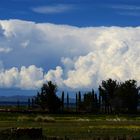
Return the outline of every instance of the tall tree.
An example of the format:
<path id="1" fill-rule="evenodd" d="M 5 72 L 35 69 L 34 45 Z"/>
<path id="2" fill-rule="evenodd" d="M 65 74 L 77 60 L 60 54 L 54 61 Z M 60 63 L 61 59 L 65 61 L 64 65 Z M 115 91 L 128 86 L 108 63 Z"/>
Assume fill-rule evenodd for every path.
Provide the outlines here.
<path id="1" fill-rule="evenodd" d="M 61 97 L 62 107 L 62 111 L 64 111 L 64 92 L 63 90 Z"/>
<path id="2" fill-rule="evenodd" d="M 35 103 L 34 98 L 32 98 L 31 103 L 31 107 L 34 108 Z"/>
<path id="3" fill-rule="evenodd" d="M 92 112 L 96 111 L 95 110 L 95 93 L 93 88 L 91 94 L 92 92 Z"/>
<path id="4" fill-rule="evenodd" d="M 69 94 L 67 92 L 67 110 L 69 110 Z"/>
<path id="5" fill-rule="evenodd" d="M 81 92 L 79 90 L 78 95 L 78 110 L 82 109 L 81 108 Z"/>
<path id="6" fill-rule="evenodd" d="M 115 94 L 117 95 L 115 95 L 119 100 L 120 101 L 121 101 L 119 105 L 119 107 L 118 107 L 118 103 L 117 105 L 118 109 L 119 108 L 123 109 L 123 111 L 126 111 L 130 113 L 133 113 L 137 111 L 138 102 L 139 94 L 139 87 L 137 86 L 137 82 L 134 80 L 128 80 L 123 83 L 121 83 L 118 89 Z"/>
<path id="7" fill-rule="evenodd" d="M 31 106 L 31 102 L 29 97 L 28 99 L 28 108 L 29 110 Z"/>
<path id="8" fill-rule="evenodd" d="M 78 110 L 78 96 L 76 92 L 76 113 Z"/>
<path id="9" fill-rule="evenodd" d="M 17 108 L 19 111 L 20 106 L 20 102 L 18 98 L 17 103 Z"/>
<path id="10" fill-rule="evenodd" d="M 101 97 L 99 93 L 99 113 L 101 111 L 102 103 Z"/>
<path id="11" fill-rule="evenodd" d="M 87 112 L 92 112 L 94 110 L 93 107 L 93 96 L 92 92 L 88 92 L 84 94 L 84 99 L 83 103 L 84 107 Z"/>
<path id="12" fill-rule="evenodd" d="M 112 104 L 111 104 L 114 97 L 114 94 L 118 87 L 118 84 L 116 80 L 109 79 L 105 81 L 102 81 L 101 85 L 99 87 L 99 94 L 101 95 L 104 107 L 105 107 L 105 112 L 108 113 L 112 112 Z"/>
<path id="13" fill-rule="evenodd" d="M 57 96 L 56 93 L 57 89 L 57 85 L 52 83 L 50 80 L 49 82 L 46 83 L 48 84 L 43 84 L 42 88 L 41 89 L 41 93 L 38 93 L 35 99 L 36 104 L 40 106 L 42 109 L 46 109 L 50 112 L 56 112 L 60 109 L 61 105 L 61 101 L 60 100 Z"/>
<path id="14" fill-rule="evenodd" d="M 97 112 L 99 108 L 98 105 L 98 101 L 97 94 L 95 94 L 94 101 L 95 102 L 95 106 L 94 107 L 96 112 Z"/>

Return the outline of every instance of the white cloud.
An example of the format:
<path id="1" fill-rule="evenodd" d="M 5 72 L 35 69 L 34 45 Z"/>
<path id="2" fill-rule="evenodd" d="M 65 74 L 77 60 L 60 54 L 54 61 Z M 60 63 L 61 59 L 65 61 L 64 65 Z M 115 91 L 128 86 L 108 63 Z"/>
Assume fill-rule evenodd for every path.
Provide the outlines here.
<path id="1" fill-rule="evenodd" d="M 140 6 L 132 5 L 114 5 L 110 7 L 114 9 L 127 10 L 140 10 Z"/>
<path id="2" fill-rule="evenodd" d="M 139 17 L 140 16 L 140 12 L 118 12 L 118 14 L 123 15 L 130 16 L 134 16 Z"/>
<path id="3" fill-rule="evenodd" d="M 140 15 L 140 6 L 134 5 L 113 5 L 108 8 L 111 8 L 117 10 L 117 14 L 127 16 L 135 16 L 139 17 Z"/>
<path id="4" fill-rule="evenodd" d="M 0 53 L 9 53 L 11 51 L 13 50 L 10 48 L 8 48 L 0 47 Z"/>
<path id="5" fill-rule="evenodd" d="M 99 83 L 103 80 L 107 78 L 114 78 L 118 80 L 125 80 L 134 78 L 140 82 L 140 52 L 140 42 L 139 38 L 140 34 L 140 27 L 89 27 L 81 28 L 65 25 L 58 25 L 46 23 L 39 24 L 32 22 L 23 21 L 19 20 L 5 20 L 0 22 L 2 31 L 0 33 L 0 40 L 1 46 L 6 46 L 2 48 L 9 48 L 13 50 L 9 53 L 0 53 L 0 87 L 18 87 L 28 89 L 32 89 L 40 87 L 42 83 L 48 81 L 46 80 L 51 80 L 57 83 L 60 88 L 85 89 L 93 88 L 97 88 Z"/>
<path id="6" fill-rule="evenodd" d="M 60 13 L 66 12 L 73 9 L 73 6 L 69 4 L 70 5 L 62 4 L 56 4 L 58 5 L 44 6 L 36 7 L 32 8 L 32 12 L 33 11 L 37 13 L 45 14 Z"/>
<path id="7" fill-rule="evenodd" d="M 63 70 L 59 65 L 58 67 L 57 65 L 56 70 L 49 70 L 47 74 L 44 75 L 44 79 L 46 79 L 43 81 L 52 81 L 56 83 L 58 83 L 56 84 L 60 87 L 64 86 L 62 77 L 63 75 Z"/>
<path id="8" fill-rule="evenodd" d="M 30 42 L 31 41 L 27 40 L 23 42 L 22 41 L 21 46 L 24 48 L 28 47 L 28 46 Z"/>
<path id="9" fill-rule="evenodd" d="M 10 87 L 15 86 L 16 82 L 17 84 L 19 80 L 17 79 L 19 78 L 18 73 L 18 69 L 14 67 L 9 70 L 2 71 L 0 74 L 0 86 L 3 87 Z"/>
<path id="10" fill-rule="evenodd" d="M 36 66 L 32 65 L 28 67 L 27 68 L 23 66 L 22 66 L 20 70 L 19 69 L 14 67 L 8 70 L 4 70 L 0 72 L 0 87 L 13 87 L 25 89 L 33 89 L 41 87 L 41 85 L 46 81 L 42 81 L 44 80 L 43 72 L 42 68 L 37 68 Z"/>
<path id="11" fill-rule="evenodd" d="M 19 87 L 21 87 L 27 89 L 34 88 L 32 89 L 37 88 L 42 86 L 42 84 L 46 81 L 42 81 L 44 80 L 43 76 L 44 78 L 43 73 L 43 69 L 41 68 L 37 68 L 36 66 L 32 65 L 27 68 L 23 66 L 23 68 L 22 66 L 19 74 L 20 76 L 20 83 Z"/>
<path id="12" fill-rule="evenodd" d="M 4 29 L 3 31 L 2 27 L 0 23 L 0 37 L 2 37 L 4 32 Z"/>

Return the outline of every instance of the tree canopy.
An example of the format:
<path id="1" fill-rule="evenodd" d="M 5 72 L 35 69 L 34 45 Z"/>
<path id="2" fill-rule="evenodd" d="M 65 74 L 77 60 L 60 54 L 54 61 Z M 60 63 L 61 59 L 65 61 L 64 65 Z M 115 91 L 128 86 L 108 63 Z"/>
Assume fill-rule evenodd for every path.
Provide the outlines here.
<path id="1" fill-rule="evenodd" d="M 133 80 L 128 80 L 124 82 L 118 82 L 117 80 L 107 79 L 108 80 L 103 80 L 99 86 L 99 94 L 94 92 L 94 90 L 83 93 L 80 92 L 76 93 L 76 100 L 75 104 L 76 104 L 75 108 L 76 112 L 80 112 L 82 111 L 96 113 L 102 112 L 103 113 L 135 113 L 137 110 L 139 99 L 139 93 L 140 87 L 137 86 L 137 81 Z M 70 102 L 69 95 L 67 92 L 66 101 L 66 107 L 64 102 L 65 98 L 64 91 L 62 93 L 61 98 L 60 100 L 56 94 L 57 90 L 57 85 L 50 81 L 48 82 L 42 86 L 40 92 L 38 92 L 36 97 L 33 99 L 32 103 L 34 103 L 32 106 L 35 104 L 44 110 L 48 110 L 50 112 L 64 111 L 65 110 L 69 111 L 70 109 Z"/>
<path id="2" fill-rule="evenodd" d="M 134 80 L 128 80 L 124 82 L 119 83 L 115 80 L 109 79 L 105 81 L 102 81 L 102 83 L 99 87 L 99 94 L 101 95 L 103 104 L 105 108 L 105 112 L 108 113 L 112 112 L 112 109 L 117 112 L 136 112 L 137 110 L 139 95 L 139 87 L 137 86 L 137 82 Z"/>
<path id="3" fill-rule="evenodd" d="M 46 109 L 50 112 L 55 112 L 59 110 L 61 106 L 61 102 L 59 98 L 57 97 L 56 93 L 57 89 L 57 85 L 52 83 L 50 80 L 48 83 L 44 84 L 43 85 L 41 89 L 41 92 L 38 92 L 38 93 L 35 99 L 35 103 L 41 107 L 42 109 Z"/>

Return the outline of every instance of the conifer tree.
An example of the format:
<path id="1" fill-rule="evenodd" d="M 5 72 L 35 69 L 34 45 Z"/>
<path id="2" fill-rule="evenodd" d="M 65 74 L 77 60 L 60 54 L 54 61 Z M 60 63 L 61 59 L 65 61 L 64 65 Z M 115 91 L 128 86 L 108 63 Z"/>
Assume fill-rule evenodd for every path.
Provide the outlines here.
<path id="1" fill-rule="evenodd" d="M 29 97 L 28 99 L 28 108 L 29 110 L 31 106 L 31 102 Z"/>
<path id="2" fill-rule="evenodd" d="M 92 111 L 96 110 L 95 109 L 95 95 L 94 90 L 93 88 L 91 93 L 92 95 L 92 104 L 91 102 L 92 106 Z"/>
<path id="3" fill-rule="evenodd" d="M 82 109 L 81 108 L 81 92 L 79 90 L 78 95 L 78 110 Z"/>
<path id="4" fill-rule="evenodd" d="M 37 94 L 37 96 L 35 98 L 35 103 L 40 106 L 43 110 L 46 109 L 50 112 L 54 113 L 55 112 L 59 111 L 61 107 L 61 101 L 57 96 L 56 94 L 57 90 L 57 85 L 53 83 L 51 81 L 47 82 L 45 85 L 44 83 L 41 89 L 41 92 Z"/>
<path id="5" fill-rule="evenodd" d="M 67 92 L 67 110 L 69 110 L 69 94 Z"/>
<path id="6" fill-rule="evenodd" d="M 76 92 L 76 113 L 78 109 L 78 96 Z"/>
<path id="7" fill-rule="evenodd" d="M 62 111 L 64 111 L 64 92 L 63 90 L 61 97 L 62 107 Z"/>

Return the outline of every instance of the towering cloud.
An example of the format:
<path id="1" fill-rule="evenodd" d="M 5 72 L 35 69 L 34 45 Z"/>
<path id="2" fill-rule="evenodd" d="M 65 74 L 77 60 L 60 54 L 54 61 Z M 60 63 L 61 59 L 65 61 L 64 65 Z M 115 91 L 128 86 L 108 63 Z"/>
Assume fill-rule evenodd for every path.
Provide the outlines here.
<path id="1" fill-rule="evenodd" d="M 104 79 L 109 78 L 114 78 L 118 80 L 124 80 L 133 78 L 140 81 L 140 42 L 139 38 L 140 34 L 140 27 L 86 27 L 82 28 L 64 25 L 58 25 L 46 23 L 37 23 L 18 20 L 1 20 L 0 23 L 0 87 L 18 87 L 28 89 L 32 89 L 40 87 L 45 81 L 51 80 L 57 83 L 60 88 L 84 89 L 91 88 L 97 88 L 98 84 Z"/>
<path id="2" fill-rule="evenodd" d="M 1 71 L 0 74 L 0 86 L 3 87 L 15 87 L 25 89 L 34 89 L 39 87 L 46 81 L 43 81 L 44 77 L 43 79 L 43 70 L 40 68 L 38 68 L 33 65 L 30 66 L 26 68 L 27 67 L 22 66 L 20 70 L 18 70 L 18 69 L 14 67 L 8 70 Z"/>

